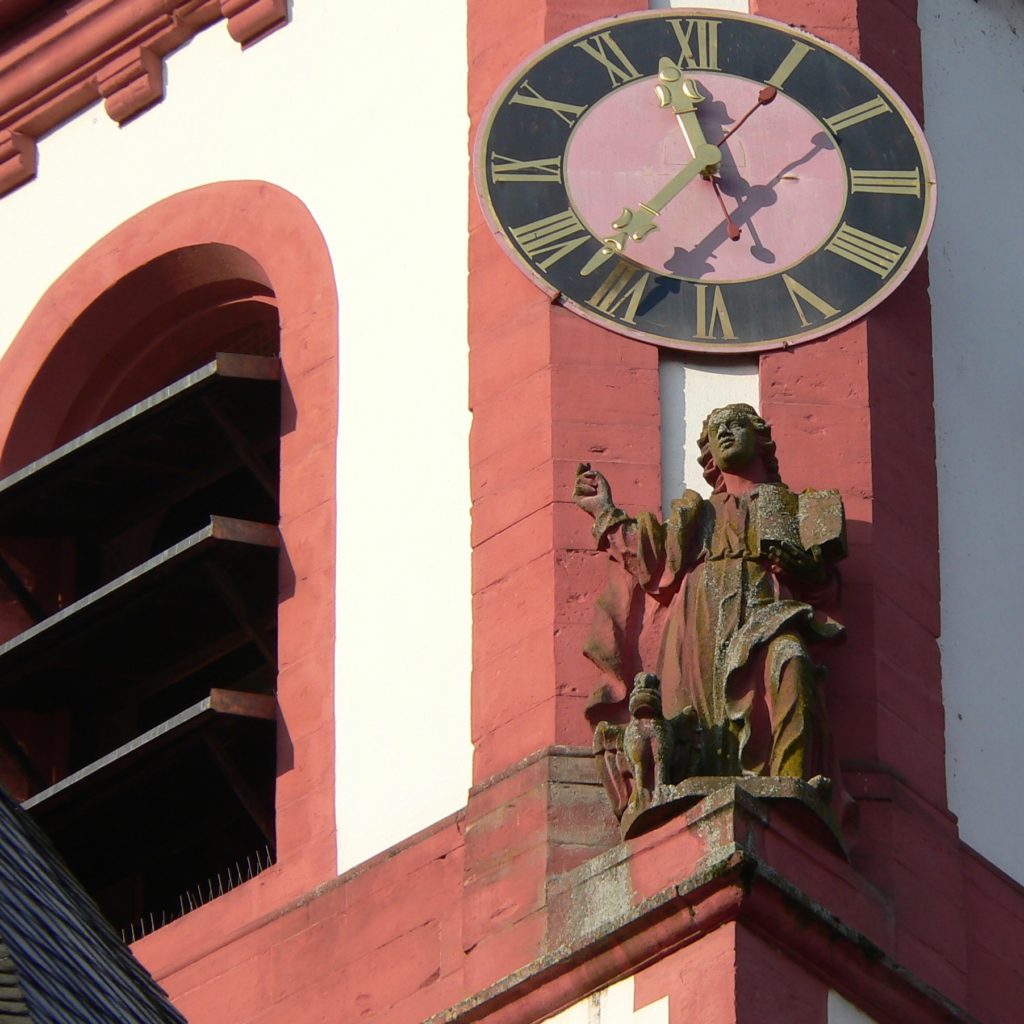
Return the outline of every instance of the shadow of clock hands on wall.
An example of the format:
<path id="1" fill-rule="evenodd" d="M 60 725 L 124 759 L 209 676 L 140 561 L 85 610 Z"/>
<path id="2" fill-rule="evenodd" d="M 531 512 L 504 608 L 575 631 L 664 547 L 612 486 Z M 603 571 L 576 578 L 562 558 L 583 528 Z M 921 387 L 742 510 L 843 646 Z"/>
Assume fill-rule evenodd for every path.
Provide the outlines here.
<path id="1" fill-rule="evenodd" d="M 722 192 L 737 200 L 737 209 L 731 216 L 737 224 L 749 230 L 751 239 L 750 254 L 758 261 L 768 264 L 775 263 L 775 254 L 765 246 L 758 233 L 754 215 L 759 211 L 774 204 L 778 199 L 777 187 L 796 169 L 812 160 L 820 151 L 834 149 L 834 144 L 826 132 L 819 132 L 812 137 L 808 151 L 779 170 L 764 184 L 751 186 L 736 172 L 735 178 L 728 174 L 724 160 L 722 180 L 720 187 Z M 734 183 L 740 186 L 734 193 L 729 189 Z"/>
<path id="2" fill-rule="evenodd" d="M 755 216 L 759 211 L 775 204 L 778 199 L 777 187 L 795 170 L 812 159 L 821 151 L 835 148 L 827 133 L 820 132 L 811 137 L 809 151 L 780 169 L 764 184 L 753 184 L 740 172 L 740 166 L 747 164 L 741 138 L 724 142 L 722 162 L 718 182 L 721 195 L 734 201 L 736 208 L 728 210 L 733 222 L 749 233 L 750 255 L 759 262 L 770 265 L 776 261 L 776 255 L 765 243 L 758 231 Z M 678 247 L 665 265 L 672 274 L 696 281 L 715 270 L 714 257 L 722 245 L 737 244 L 729 239 L 727 225 L 724 219 L 690 250 Z M 722 138 L 738 120 L 728 110 L 725 103 L 715 100 L 712 91 L 705 89 L 707 99 L 701 109 L 701 118 L 706 137 L 713 142 Z"/>
<path id="3" fill-rule="evenodd" d="M 683 283 L 675 277 L 657 277 L 655 285 L 647 291 L 638 307 L 638 315 L 645 315 L 649 313 L 669 294 L 679 293 Z"/>

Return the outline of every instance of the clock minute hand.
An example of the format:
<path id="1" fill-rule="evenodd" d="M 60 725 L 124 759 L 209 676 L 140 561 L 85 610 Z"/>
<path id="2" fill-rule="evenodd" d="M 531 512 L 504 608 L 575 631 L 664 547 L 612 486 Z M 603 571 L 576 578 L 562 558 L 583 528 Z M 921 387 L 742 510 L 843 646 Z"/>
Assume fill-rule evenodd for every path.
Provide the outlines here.
<path id="1" fill-rule="evenodd" d="M 617 233 L 603 239 L 603 245 L 580 271 L 585 276 L 615 253 L 623 253 L 629 240 L 639 242 L 658 227 L 654 220 L 665 207 L 697 176 L 713 173 L 719 165 L 722 158 L 720 148 L 706 143 L 698 146 L 694 159 L 678 172 L 649 200 L 638 204 L 635 209 L 625 208 L 620 216 L 613 222 L 612 227 Z"/>

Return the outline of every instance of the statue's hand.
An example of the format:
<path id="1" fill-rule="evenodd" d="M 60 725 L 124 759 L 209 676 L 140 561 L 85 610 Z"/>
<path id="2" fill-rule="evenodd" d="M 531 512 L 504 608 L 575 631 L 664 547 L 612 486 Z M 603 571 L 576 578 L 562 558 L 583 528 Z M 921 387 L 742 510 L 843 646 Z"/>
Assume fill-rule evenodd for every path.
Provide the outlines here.
<path id="1" fill-rule="evenodd" d="M 789 541 L 783 541 L 768 548 L 768 556 L 773 572 L 784 572 L 796 577 L 807 579 L 820 579 L 824 575 L 825 569 L 820 546 L 815 545 L 809 550 Z"/>
<path id="2" fill-rule="evenodd" d="M 592 469 L 588 463 L 579 463 L 577 469 L 577 473 L 573 495 L 574 502 L 595 519 L 603 512 L 612 507 L 612 500 L 610 486 L 606 478 L 599 472 Z"/>

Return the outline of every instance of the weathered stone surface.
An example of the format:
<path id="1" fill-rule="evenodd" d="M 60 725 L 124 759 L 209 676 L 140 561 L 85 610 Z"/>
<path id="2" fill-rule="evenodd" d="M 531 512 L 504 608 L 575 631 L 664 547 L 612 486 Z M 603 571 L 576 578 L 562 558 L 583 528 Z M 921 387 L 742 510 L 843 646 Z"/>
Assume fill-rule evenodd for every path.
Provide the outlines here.
<path id="1" fill-rule="evenodd" d="M 608 587 L 598 600 L 585 653 L 606 675 L 587 708 L 595 725 L 594 752 L 602 779 L 625 837 L 646 830 L 709 791 L 707 778 L 757 778 L 758 795 L 802 800 L 812 806 L 842 846 L 838 824 L 843 802 L 821 696 L 822 669 L 811 659 L 809 644 L 841 635 L 842 627 L 819 611 L 837 581 L 832 565 L 847 552 L 843 502 L 837 490 L 794 493 L 781 480 L 770 427 L 749 405 L 731 405 L 711 412 L 700 435 L 700 463 L 714 492 L 709 500 L 690 490 L 673 502 L 671 516 L 664 524 L 649 513 L 631 516 L 613 504 L 609 482 L 585 462 L 578 467 L 573 499 L 594 519 L 593 536 L 611 558 Z"/>

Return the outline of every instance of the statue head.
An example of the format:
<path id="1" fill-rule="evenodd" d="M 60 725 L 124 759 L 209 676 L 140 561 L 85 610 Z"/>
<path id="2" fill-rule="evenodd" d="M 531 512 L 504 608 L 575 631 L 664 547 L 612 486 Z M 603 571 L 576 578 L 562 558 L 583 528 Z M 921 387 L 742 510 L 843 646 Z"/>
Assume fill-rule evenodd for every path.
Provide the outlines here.
<path id="1" fill-rule="evenodd" d="M 630 696 L 629 705 L 629 711 L 634 718 L 662 717 L 662 705 L 660 689 L 660 680 L 658 676 L 647 672 L 639 672 L 634 679 L 634 686 Z"/>
<path id="2" fill-rule="evenodd" d="M 758 457 L 769 480 L 779 482 L 780 478 L 775 444 L 771 435 L 771 428 L 749 404 L 737 403 L 713 410 L 705 420 L 698 441 L 700 452 L 698 461 L 703 470 L 703 476 L 716 492 L 724 490 L 725 485 L 722 472 L 740 473 Z"/>

